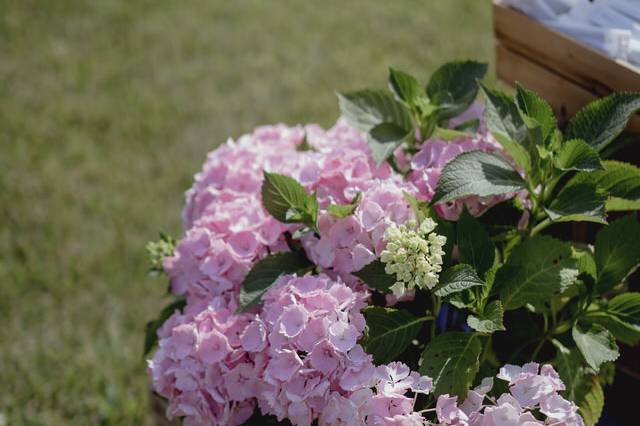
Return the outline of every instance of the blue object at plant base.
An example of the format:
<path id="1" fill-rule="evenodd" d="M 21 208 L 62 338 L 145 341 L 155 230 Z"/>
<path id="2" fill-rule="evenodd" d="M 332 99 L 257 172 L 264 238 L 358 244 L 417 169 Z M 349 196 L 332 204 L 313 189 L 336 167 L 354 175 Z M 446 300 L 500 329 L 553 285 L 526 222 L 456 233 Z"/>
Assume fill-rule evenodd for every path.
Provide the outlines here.
<path id="1" fill-rule="evenodd" d="M 459 330 L 467 332 L 472 330 L 466 323 L 466 317 L 460 314 L 460 310 L 449 304 L 443 303 L 436 319 L 436 325 L 439 331 L 443 332 L 447 330 Z"/>

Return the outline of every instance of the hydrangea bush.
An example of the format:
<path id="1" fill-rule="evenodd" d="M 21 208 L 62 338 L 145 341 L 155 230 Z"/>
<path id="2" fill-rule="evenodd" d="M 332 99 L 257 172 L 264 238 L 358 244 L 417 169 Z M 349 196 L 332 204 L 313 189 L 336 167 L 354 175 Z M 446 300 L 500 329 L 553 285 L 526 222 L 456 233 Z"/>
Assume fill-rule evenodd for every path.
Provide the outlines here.
<path id="1" fill-rule="evenodd" d="M 213 150 L 187 193 L 183 215 L 184 233 L 178 241 L 166 236 L 148 246 L 154 270 L 168 274 L 172 301 L 147 328 L 145 353 L 157 348 L 148 364 L 155 392 L 167 400 L 167 417 L 182 419 L 184 425 L 296 424 L 307 425 L 594 425 L 604 405 L 602 386 L 610 382 L 619 342 L 632 345 L 640 341 L 640 294 L 627 291 L 627 279 L 640 263 L 640 226 L 633 212 L 640 206 L 640 168 L 608 159 L 628 119 L 640 106 L 640 94 L 614 94 L 586 106 L 560 131 L 549 106 L 533 92 L 518 86 L 515 98 L 479 84 L 487 65 L 469 61 L 446 63 L 431 76 L 425 90 L 413 76 L 391 69 L 389 90 L 363 90 L 339 95 L 341 118 L 329 131 L 316 126 L 265 126 Z M 593 222 L 600 228 L 594 243 L 559 239 L 564 222 Z M 483 103 L 475 100 L 481 88 Z"/>

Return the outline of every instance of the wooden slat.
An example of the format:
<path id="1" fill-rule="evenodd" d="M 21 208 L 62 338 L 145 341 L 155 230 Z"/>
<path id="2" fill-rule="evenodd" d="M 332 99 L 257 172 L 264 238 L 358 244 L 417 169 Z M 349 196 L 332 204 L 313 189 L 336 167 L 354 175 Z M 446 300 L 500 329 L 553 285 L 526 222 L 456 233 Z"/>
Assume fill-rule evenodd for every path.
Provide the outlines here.
<path id="1" fill-rule="evenodd" d="M 640 91 L 640 69 L 619 61 L 615 61 L 601 53 L 543 25 L 515 10 L 501 5 L 499 0 L 493 0 L 494 28 L 496 39 L 496 57 L 498 77 L 511 84 L 517 81 L 537 92 L 552 105 L 559 121 L 565 121 L 583 106 L 597 98 L 604 96 L 614 91 Z M 627 130 L 640 133 L 640 113 L 631 119 Z"/>
<path id="2" fill-rule="evenodd" d="M 496 37 L 501 44 L 539 64 L 554 71 L 591 92 L 601 96 L 613 91 L 640 90 L 640 69 L 620 61 L 615 61 L 600 52 L 589 47 L 561 33 L 552 30 L 519 12 L 499 4 L 494 0 L 494 29 Z"/>
<path id="3" fill-rule="evenodd" d="M 544 67 L 509 49 L 500 43 L 496 48 L 496 60 L 500 65 L 497 69 L 498 78 L 512 85 L 518 82 L 524 86 L 540 94 L 552 107 L 559 120 L 564 121 L 569 118 L 584 105 L 596 99 L 595 95 Z"/>
<path id="4" fill-rule="evenodd" d="M 529 59 L 499 43 L 496 47 L 497 73 L 500 79 L 512 85 L 518 82 L 541 95 L 552 107 L 559 121 L 565 121 L 576 113 L 580 108 L 599 97 L 582 87 Z M 631 119 L 628 129 L 635 132 L 640 132 L 640 117 L 636 116 Z"/>

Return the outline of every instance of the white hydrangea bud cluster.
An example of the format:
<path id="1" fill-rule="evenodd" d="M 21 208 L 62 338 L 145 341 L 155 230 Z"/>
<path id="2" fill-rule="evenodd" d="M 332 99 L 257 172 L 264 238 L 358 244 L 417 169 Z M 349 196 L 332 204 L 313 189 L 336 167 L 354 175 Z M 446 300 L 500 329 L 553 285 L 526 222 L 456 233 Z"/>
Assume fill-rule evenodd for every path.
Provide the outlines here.
<path id="1" fill-rule="evenodd" d="M 386 229 L 384 239 L 387 243 L 386 248 L 382 251 L 380 259 L 385 265 L 385 272 L 391 275 L 395 275 L 397 280 L 391 288 L 394 295 L 398 297 L 414 287 L 431 289 L 438 283 L 438 273 L 442 271 L 442 257 L 444 253 L 443 248 L 446 242 L 446 237 L 433 232 L 437 225 L 433 219 L 427 218 L 418 226 L 415 220 L 410 220 L 400 225 L 393 225 Z"/>

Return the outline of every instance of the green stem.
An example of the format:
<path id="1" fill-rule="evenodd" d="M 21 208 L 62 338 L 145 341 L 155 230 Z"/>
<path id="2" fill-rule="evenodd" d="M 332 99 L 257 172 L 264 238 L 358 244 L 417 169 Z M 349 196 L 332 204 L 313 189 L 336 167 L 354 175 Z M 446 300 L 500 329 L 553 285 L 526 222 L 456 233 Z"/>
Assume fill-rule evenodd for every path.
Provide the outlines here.
<path id="1" fill-rule="evenodd" d="M 548 218 L 547 218 L 537 224 L 531 229 L 530 236 L 534 236 L 549 226 L 553 224 L 553 222 Z"/>
<path id="2" fill-rule="evenodd" d="M 543 194 L 543 201 L 544 201 L 548 200 L 552 193 L 555 188 L 555 187 L 565 173 L 561 173 L 551 179 L 546 186 L 545 190 Z"/>
<path id="3" fill-rule="evenodd" d="M 560 322 L 557 326 L 552 329 L 552 335 L 558 335 L 570 330 L 573 325 L 573 321 L 562 321 L 564 322 Z"/>
<path id="4" fill-rule="evenodd" d="M 539 352 L 548 338 L 548 336 L 545 336 L 544 338 L 540 340 L 540 341 L 534 350 L 533 355 L 532 353 L 531 360 L 534 362 Z"/>
<path id="5" fill-rule="evenodd" d="M 434 315 L 434 319 L 438 317 L 439 312 L 440 308 L 440 301 L 438 297 L 433 294 L 432 295 L 432 304 Z M 431 339 L 435 338 L 436 332 L 436 321 L 433 321 L 431 325 Z"/>
<path id="6" fill-rule="evenodd" d="M 486 360 L 488 352 L 491 347 L 492 339 L 492 335 L 489 335 L 485 344 L 480 361 L 480 364 L 483 364 Z"/>
<path id="7" fill-rule="evenodd" d="M 397 173 L 404 176 L 406 173 L 401 170 L 397 164 L 395 157 L 394 158 L 393 154 L 388 158 L 388 162 L 392 169 Z"/>
<path id="8" fill-rule="evenodd" d="M 541 201 L 540 196 L 544 194 L 545 188 L 543 184 L 541 187 L 541 195 L 536 194 L 533 187 L 531 183 L 527 181 L 527 189 L 529 193 L 529 197 L 531 201 L 531 220 L 528 228 L 529 232 L 529 236 L 533 236 L 540 232 L 543 229 L 547 227 L 551 223 L 547 223 L 547 219 L 532 226 L 538 218 L 545 216 L 543 209 L 541 207 Z"/>
<path id="9" fill-rule="evenodd" d="M 534 190 L 534 189 L 528 179 L 526 183 L 527 187 L 527 192 L 528 190 L 530 201 L 531 199 L 532 207 L 531 212 L 533 217 L 537 211 L 538 207 L 538 197 Z"/>

